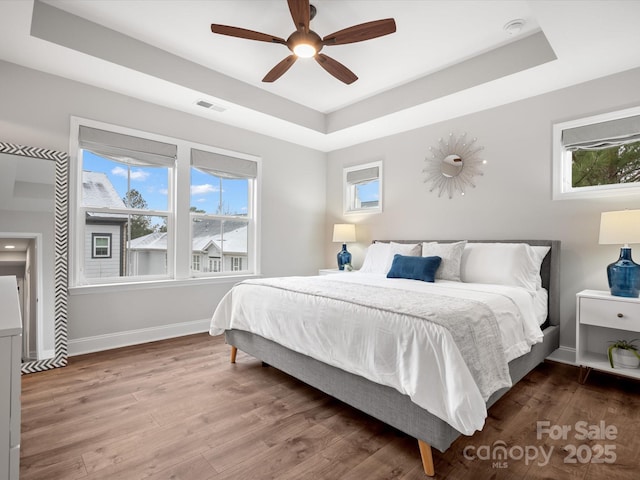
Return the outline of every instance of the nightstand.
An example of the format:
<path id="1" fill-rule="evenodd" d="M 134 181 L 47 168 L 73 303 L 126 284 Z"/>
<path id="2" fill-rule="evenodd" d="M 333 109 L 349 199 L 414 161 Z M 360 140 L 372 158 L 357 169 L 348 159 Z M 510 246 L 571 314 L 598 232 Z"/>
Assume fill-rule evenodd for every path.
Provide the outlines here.
<path id="1" fill-rule="evenodd" d="M 576 294 L 576 362 L 580 368 L 580 382 L 584 383 L 591 369 L 594 369 L 618 375 L 640 379 L 640 368 L 633 369 L 627 368 L 611 368 L 607 355 L 607 350 L 611 341 L 622 339 L 629 340 L 640 337 L 640 299 L 614 296 L 607 291 L 585 290 Z"/>
<path id="2" fill-rule="evenodd" d="M 346 270 L 342 270 L 342 271 L 337 268 L 334 268 L 330 269 L 321 269 L 318 271 L 318 275 L 325 275 L 343 273 L 348 273 L 352 271 L 356 271 L 357 270 L 352 270 L 350 271 Z"/>
<path id="3" fill-rule="evenodd" d="M 319 275 L 326 275 L 339 273 L 344 272 L 344 271 L 345 270 L 341 271 L 337 268 L 333 268 L 331 269 L 320 269 L 318 272 Z"/>

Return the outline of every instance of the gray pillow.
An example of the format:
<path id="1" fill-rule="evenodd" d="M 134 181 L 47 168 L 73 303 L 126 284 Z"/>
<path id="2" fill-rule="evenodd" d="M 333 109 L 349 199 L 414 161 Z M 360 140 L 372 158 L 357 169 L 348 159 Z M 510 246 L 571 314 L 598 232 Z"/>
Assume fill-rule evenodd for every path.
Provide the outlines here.
<path id="1" fill-rule="evenodd" d="M 460 281 L 460 269 L 462 256 L 467 240 L 453 243 L 423 242 L 422 247 L 422 257 L 435 256 L 439 256 L 442 260 L 440 266 L 436 272 L 436 279 L 450 280 L 455 281 Z"/>

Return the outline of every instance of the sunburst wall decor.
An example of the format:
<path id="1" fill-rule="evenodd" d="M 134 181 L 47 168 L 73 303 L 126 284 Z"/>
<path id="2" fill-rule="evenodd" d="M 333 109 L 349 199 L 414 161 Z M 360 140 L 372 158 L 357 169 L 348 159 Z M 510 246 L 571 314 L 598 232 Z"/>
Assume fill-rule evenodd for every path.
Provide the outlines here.
<path id="1" fill-rule="evenodd" d="M 445 191 L 450 199 L 457 190 L 464 196 L 466 187 L 475 187 L 472 177 L 484 175 L 480 167 L 487 162 L 478 155 L 485 148 L 476 145 L 477 138 L 467 141 L 465 132 L 460 136 L 450 133 L 446 139 L 440 138 L 437 146 L 429 147 L 430 153 L 425 159 L 427 166 L 423 169 L 424 183 L 430 185 L 430 192 L 437 190 L 439 198 Z"/>

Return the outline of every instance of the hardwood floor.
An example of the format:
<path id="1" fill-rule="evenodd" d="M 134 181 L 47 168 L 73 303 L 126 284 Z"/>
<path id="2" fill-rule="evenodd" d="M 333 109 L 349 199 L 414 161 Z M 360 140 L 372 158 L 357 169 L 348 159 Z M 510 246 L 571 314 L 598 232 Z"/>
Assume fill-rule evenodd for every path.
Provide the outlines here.
<path id="1" fill-rule="evenodd" d="M 424 479 L 417 441 L 271 368 L 263 368 L 260 361 L 238 351 L 237 364 L 229 364 L 229 348 L 221 338 L 203 334 L 71 358 L 68 367 L 22 376 L 21 480 L 124 479 L 241 480 L 360 479 Z M 484 431 L 457 440 L 445 454 L 434 449 L 436 478 L 459 479 L 638 479 L 640 451 L 640 382 L 593 372 L 584 386 L 577 383 L 577 368 L 547 362 L 539 366 L 490 409 Z M 607 427 L 609 439 L 579 439 L 582 423 Z M 570 426 L 565 440 L 536 430 L 537 421 L 548 421 L 551 434 Z M 499 450 L 500 445 L 508 450 L 504 463 L 484 457 Z M 616 456 L 614 463 L 588 463 L 588 459 L 609 458 Z M 551 451 L 550 459 L 546 465 L 541 454 Z M 575 458 L 577 463 L 564 463 Z"/>

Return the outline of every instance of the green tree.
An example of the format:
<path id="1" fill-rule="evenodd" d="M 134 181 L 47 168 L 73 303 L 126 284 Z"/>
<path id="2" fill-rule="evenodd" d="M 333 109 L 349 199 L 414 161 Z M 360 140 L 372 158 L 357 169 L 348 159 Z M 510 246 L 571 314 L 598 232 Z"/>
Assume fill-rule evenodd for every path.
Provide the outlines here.
<path id="1" fill-rule="evenodd" d="M 572 187 L 578 187 L 640 182 L 640 141 L 620 146 L 600 150 L 586 151 L 575 151 L 572 155 Z"/>
<path id="2" fill-rule="evenodd" d="M 143 215 L 132 215 L 130 218 L 130 239 L 134 239 L 154 232 L 154 228 L 151 222 L 151 217 Z M 139 191 L 133 189 L 129 191 L 123 199 L 123 201 L 127 207 L 144 210 L 148 208 L 148 204 Z"/>

